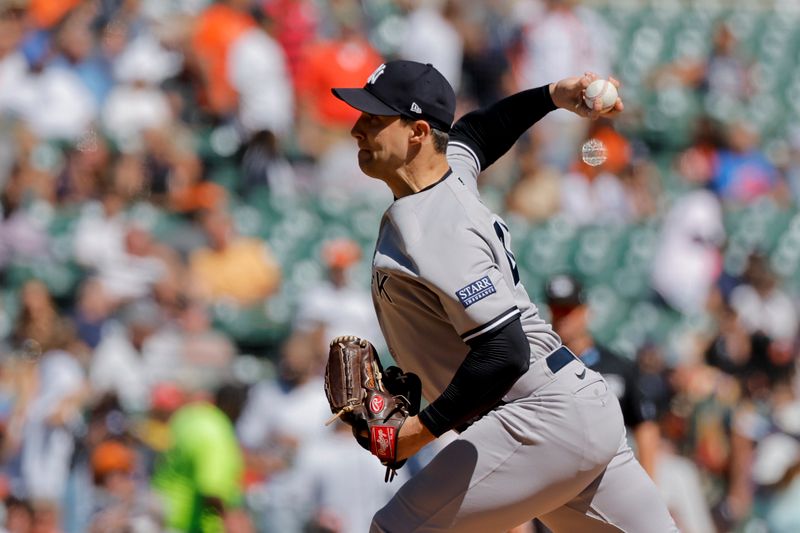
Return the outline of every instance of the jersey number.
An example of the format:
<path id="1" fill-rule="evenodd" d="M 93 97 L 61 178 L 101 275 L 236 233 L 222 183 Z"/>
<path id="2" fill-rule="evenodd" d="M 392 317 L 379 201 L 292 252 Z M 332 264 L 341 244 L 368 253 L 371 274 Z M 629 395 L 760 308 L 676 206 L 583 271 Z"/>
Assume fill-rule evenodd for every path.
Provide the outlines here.
<path id="1" fill-rule="evenodd" d="M 495 231 L 503 246 L 512 272 L 514 283 L 516 286 L 520 281 L 519 274 L 515 257 L 513 253 L 510 249 L 510 242 L 511 240 L 509 230 L 505 223 L 498 219 L 496 219 L 493 224 Z"/>

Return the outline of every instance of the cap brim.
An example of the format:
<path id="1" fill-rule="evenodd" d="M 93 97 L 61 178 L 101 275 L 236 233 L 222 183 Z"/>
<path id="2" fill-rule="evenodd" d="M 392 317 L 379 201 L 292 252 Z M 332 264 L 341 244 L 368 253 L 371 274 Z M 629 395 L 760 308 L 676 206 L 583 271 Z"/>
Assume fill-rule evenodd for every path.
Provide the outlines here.
<path id="1" fill-rule="evenodd" d="M 365 89 L 361 88 L 333 88 L 331 90 L 334 96 L 356 109 L 373 115 L 386 116 L 398 116 L 402 114 L 384 103 Z"/>

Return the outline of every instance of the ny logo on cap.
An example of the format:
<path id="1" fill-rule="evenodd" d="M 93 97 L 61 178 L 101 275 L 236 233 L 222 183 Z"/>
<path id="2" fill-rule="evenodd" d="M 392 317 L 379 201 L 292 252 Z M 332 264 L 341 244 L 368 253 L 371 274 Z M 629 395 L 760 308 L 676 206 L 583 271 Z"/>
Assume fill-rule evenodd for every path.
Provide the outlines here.
<path id="1" fill-rule="evenodd" d="M 380 76 L 384 73 L 386 66 L 385 64 L 382 64 L 370 75 L 367 81 L 367 83 L 371 85 L 375 83 Z"/>
<path id="2" fill-rule="evenodd" d="M 422 110 L 420 107 L 416 102 L 412 102 L 411 108 L 410 108 L 412 112 L 419 114 L 423 113 L 422 112 Z"/>

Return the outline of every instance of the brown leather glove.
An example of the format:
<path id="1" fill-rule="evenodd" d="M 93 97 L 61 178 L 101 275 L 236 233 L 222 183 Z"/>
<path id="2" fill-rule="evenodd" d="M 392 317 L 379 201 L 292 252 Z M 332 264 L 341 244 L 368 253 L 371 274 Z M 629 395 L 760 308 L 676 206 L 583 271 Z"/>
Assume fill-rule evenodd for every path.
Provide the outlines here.
<path id="1" fill-rule="evenodd" d="M 403 424 L 413 409 L 418 411 L 420 387 L 416 387 L 417 398 L 409 398 L 405 395 L 391 393 L 384 383 L 383 370 L 375 348 L 369 341 L 353 336 L 340 336 L 331 341 L 328 361 L 325 372 L 325 391 L 333 415 L 328 424 L 339 418 L 352 427 L 353 433 L 360 445 L 378 457 L 387 468 L 386 481 L 393 479 L 395 472 L 406 462 L 396 460 L 398 434 Z M 406 376 L 413 376 L 413 374 L 400 374 Z"/>

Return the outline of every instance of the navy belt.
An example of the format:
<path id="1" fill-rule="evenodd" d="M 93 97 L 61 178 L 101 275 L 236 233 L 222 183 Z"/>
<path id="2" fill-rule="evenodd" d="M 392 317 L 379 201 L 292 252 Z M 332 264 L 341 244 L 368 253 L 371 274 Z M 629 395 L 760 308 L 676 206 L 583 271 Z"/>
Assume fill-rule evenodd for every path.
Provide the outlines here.
<path id="1" fill-rule="evenodd" d="M 555 374 L 556 373 L 565 366 L 577 358 L 567 347 L 563 346 L 546 357 L 546 363 L 551 372 Z"/>

